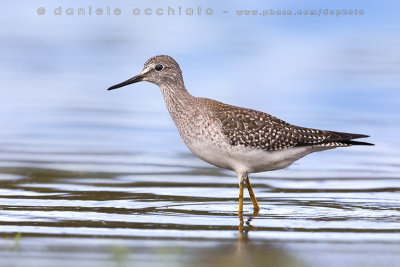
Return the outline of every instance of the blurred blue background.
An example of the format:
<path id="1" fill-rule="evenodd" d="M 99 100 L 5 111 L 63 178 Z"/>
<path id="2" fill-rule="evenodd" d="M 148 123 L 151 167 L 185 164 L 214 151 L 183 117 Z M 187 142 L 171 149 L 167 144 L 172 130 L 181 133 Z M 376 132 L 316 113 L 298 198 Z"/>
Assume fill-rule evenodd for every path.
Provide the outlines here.
<path id="1" fill-rule="evenodd" d="M 78 1 L 18 1 L 5 5 L 1 10 L 0 73 L 1 81 L 0 130 L 1 146 L 9 150 L 22 148 L 27 151 L 58 150 L 126 151 L 188 153 L 166 110 L 159 90 L 154 84 L 142 83 L 111 92 L 105 91 L 109 86 L 122 81 L 140 72 L 144 63 L 149 57 L 159 54 L 167 54 L 175 58 L 181 66 L 187 87 L 193 95 L 212 98 L 235 105 L 253 108 L 272 114 L 293 124 L 317 128 L 369 134 L 376 147 L 370 148 L 360 147 L 320 154 L 320 161 L 313 155 L 303 160 L 305 168 L 324 162 L 321 171 L 323 175 L 338 175 L 333 170 L 349 171 L 360 161 L 362 171 L 350 175 L 400 176 L 398 163 L 400 94 L 400 37 L 399 4 L 395 1 L 376 2 L 372 1 L 249 1 L 240 3 L 204 1 L 150 1 L 146 2 L 108 1 L 84 2 Z M 317 10 L 326 8 L 330 10 L 363 10 L 365 15 L 317 16 L 253 16 L 237 15 L 235 10 Z M 202 7 L 203 15 L 147 16 L 143 14 L 145 8 L 177 9 Z M 77 15 L 78 8 L 85 8 L 87 13 L 89 8 L 121 9 L 122 15 Z M 132 14 L 133 8 L 139 8 L 143 13 L 137 16 Z M 54 16 L 54 9 L 62 7 L 62 15 Z M 47 11 L 43 16 L 36 13 L 40 6 Z M 209 17 L 203 13 L 208 7 L 214 11 Z M 74 15 L 65 15 L 68 8 L 74 8 Z M 285 169 L 272 175 L 286 175 Z M 207 164 L 193 158 L 195 164 Z"/>
<path id="2" fill-rule="evenodd" d="M 398 1 L 214 1 L 74 1 L 26 0 L 4 2 L 0 9 L 0 221 L 1 228 L 0 253 L 3 263 L 8 266 L 123 266 L 124 259 L 145 266 L 203 266 L 205 262 L 229 266 L 231 262 L 248 266 L 300 266 L 392 266 L 399 265 L 400 119 L 400 5 Z M 184 145 L 166 109 L 159 89 L 151 83 L 139 83 L 113 91 L 106 89 L 139 73 L 147 59 L 158 54 L 166 54 L 175 58 L 182 68 L 186 86 L 192 95 L 212 98 L 231 104 L 260 110 L 301 126 L 372 135 L 367 141 L 375 143 L 374 147 L 352 147 L 311 154 L 284 170 L 250 175 L 261 208 L 259 216 L 253 218 L 250 198 L 245 199 L 244 223 L 237 216 L 238 188 L 236 174 L 209 165 L 192 155 Z M 309 15 L 237 15 L 236 10 L 271 10 L 363 10 L 364 15 L 315 16 Z M 203 15 L 143 15 L 144 9 L 173 8 L 176 13 L 180 5 L 184 9 L 202 7 Z M 89 7 L 122 11 L 121 15 L 77 15 L 79 7 L 88 12 Z M 143 14 L 135 16 L 131 13 L 137 7 Z M 54 15 L 54 10 L 61 7 L 62 15 Z M 212 9 L 213 15 L 204 15 L 206 8 Z M 74 15 L 65 15 L 69 8 L 74 9 Z"/>

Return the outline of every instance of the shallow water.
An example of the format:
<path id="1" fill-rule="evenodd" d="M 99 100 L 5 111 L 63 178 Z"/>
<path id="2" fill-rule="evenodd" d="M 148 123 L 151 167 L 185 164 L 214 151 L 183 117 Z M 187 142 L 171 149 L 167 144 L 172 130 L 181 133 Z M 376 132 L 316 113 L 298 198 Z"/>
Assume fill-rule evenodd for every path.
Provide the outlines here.
<path id="1" fill-rule="evenodd" d="M 2 25 L 27 25 L 31 27 L 3 28 L 0 40 L 0 76 L 2 80 L 0 114 L 0 255 L 3 266 L 69 266 L 73 264 L 89 266 L 198 266 L 206 264 L 213 266 L 400 266 L 400 126 L 400 62 L 398 34 L 392 34 L 398 24 L 393 23 L 389 29 L 380 16 L 390 19 L 395 13 L 371 13 L 362 22 L 350 19 L 320 20 L 318 26 L 309 20 L 241 20 L 231 17 L 216 16 L 212 18 L 172 18 L 123 16 L 118 19 L 94 18 L 36 17 L 36 3 L 12 4 L 13 11 L 0 17 Z M 295 124 L 318 128 L 369 134 L 376 147 L 353 147 L 309 155 L 284 170 L 250 175 L 251 181 L 261 209 L 259 214 L 253 214 L 251 202 L 246 192 L 243 218 L 238 217 L 238 186 L 235 174 L 209 165 L 194 157 L 183 144 L 166 110 L 158 88 L 150 84 L 139 84 L 107 93 L 106 88 L 138 73 L 147 57 L 166 52 L 176 57 L 182 66 L 186 84 L 192 94 L 265 111 Z M 155 26 L 164 23 L 175 30 L 167 33 Z M 72 2 L 62 4 L 79 7 L 79 2 Z M 381 38 L 368 39 L 372 32 Z"/>
<path id="2" fill-rule="evenodd" d="M 69 266 L 73 263 L 93 266 L 138 265 L 201 265 L 228 266 L 245 264 L 256 266 L 312 266 L 337 266 L 342 264 L 356 266 L 395 266 L 400 263 L 400 209 L 398 164 L 378 148 L 352 148 L 326 152 L 303 160 L 286 170 L 250 176 L 261 208 L 259 215 L 253 215 L 251 201 L 246 198 L 243 218 L 239 218 L 237 212 L 238 185 L 233 173 L 209 166 L 191 155 L 182 144 L 172 125 L 165 128 L 150 114 L 125 114 L 134 117 L 142 115 L 148 118 L 148 128 L 132 125 L 127 126 L 113 120 L 115 127 L 108 126 L 109 137 L 101 137 L 101 127 L 88 127 L 79 121 L 96 121 L 95 113 L 86 112 L 78 118 L 66 117 L 74 125 L 67 135 L 62 121 L 47 129 L 47 133 L 11 135 L 1 143 L 0 157 L 1 185 L 0 193 L 1 255 L 4 263 L 28 266 Z M 153 145 L 159 137 L 166 139 L 165 148 Z M 101 124 L 112 123 L 102 116 Z M 119 111 L 106 111 L 114 115 Z M 160 106 L 160 113 L 167 112 Z M 162 129 L 153 129 L 156 124 Z M 120 130 L 123 126 L 130 130 Z"/>

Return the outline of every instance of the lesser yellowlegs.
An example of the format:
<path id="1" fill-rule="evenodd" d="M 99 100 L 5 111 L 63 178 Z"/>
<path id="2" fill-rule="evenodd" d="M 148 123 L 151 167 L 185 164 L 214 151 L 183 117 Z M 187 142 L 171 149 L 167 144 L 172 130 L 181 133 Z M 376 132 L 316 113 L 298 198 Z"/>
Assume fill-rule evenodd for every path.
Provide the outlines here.
<path id="1" fill-rule="evenodd" d="M 147 81 L 158 85 L 161 90 L 168 110 L 185 144 L 196 156 L 209 163 L 222 168 L 235 171 L 239 180 L 239 212 L 243 212 L 243 191 L 246 184 L 255 211 L 260 210 L 247 174 L 281 169 L 287 167 L 297 160 L 310 153 L 340 147 L 347 147 L 353 145 L 374 145 L 366 142 L 353 141 L 353 139 L 368 137 L 368 135 L 338 132 L 294 126 L 268 114 L 254 110 L 230 105 L 211 99 L 191 96 L 185 87 L 181 70 L 178 64 L 172 57 L 165 55 L 161 55 L 150 58 L 145 64 L 141 73 L 126 81 L 107 88 L 110 90 L 141 81 Z"/>

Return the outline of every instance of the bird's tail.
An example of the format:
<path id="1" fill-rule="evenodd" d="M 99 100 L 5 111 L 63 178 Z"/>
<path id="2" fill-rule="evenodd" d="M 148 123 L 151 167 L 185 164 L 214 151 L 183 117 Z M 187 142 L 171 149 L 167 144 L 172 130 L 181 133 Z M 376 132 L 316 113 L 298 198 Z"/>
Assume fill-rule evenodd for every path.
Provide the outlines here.
<path id="1" fill-rule="evenodd" d="M 349 140 L 347 141 L 341 141 L 340 143 L 351 145 L 362 145 L 373 146 L 376 144 L 366 142 L 362 142 L 358 141 Z"/>
<path id="2" fill-rule="evenodd" d="M 324 142 L 337 142 L 348 145 L 363 145 L 374 146 L 374 144 L 372 143 L 365 142 L 355 141 L 352 139 L 366 138 L 370 137 L 369 135 L 359 134 L 347 133 L 341 132 L 329 131 L 330 136 L 327 141 L 326 139 Z"/>

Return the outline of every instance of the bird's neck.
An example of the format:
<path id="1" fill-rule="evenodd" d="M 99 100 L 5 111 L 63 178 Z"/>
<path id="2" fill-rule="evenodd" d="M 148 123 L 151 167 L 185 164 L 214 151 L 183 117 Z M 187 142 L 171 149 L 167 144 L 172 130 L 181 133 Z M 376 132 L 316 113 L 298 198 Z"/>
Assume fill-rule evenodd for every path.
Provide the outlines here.
<path id="1" fill-rule="evenodd" d="M 194 98 L 186 89 L 182 79 L 178 79 L 169 81 L 163 83 L 160 87 L 162 93 L 168 110 L 174 120 L 180 115 L 184 114 L 191 105 L 191 103 Z"/>

